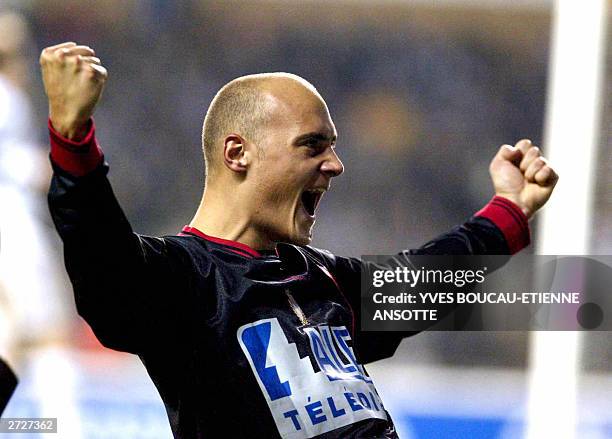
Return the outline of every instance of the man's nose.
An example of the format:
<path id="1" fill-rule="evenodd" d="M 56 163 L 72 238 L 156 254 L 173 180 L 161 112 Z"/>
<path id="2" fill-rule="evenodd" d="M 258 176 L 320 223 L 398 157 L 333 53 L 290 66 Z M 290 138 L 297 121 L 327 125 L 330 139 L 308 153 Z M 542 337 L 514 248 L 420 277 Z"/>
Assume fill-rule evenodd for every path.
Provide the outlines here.
<path id="1" fill-rule="evenodd" d="M 330 177 L 335 177 L 340 175 L 344 171 L 344 167 L 341 161 L 333 148 L 330 148 L 324 161 L 321 165 L 321 171 L 325 174 Z"/>

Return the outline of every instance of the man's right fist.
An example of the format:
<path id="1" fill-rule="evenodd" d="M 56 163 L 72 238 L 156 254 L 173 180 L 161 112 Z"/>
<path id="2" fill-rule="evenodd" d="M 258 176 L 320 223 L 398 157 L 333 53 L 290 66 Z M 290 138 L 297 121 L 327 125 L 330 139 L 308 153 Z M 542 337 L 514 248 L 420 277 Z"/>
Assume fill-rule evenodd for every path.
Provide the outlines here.
<path id="1" fill-rule="evenodd" d="M 107 71 L 102 65 L 92 49 L 86 46 L 77 45 L 73 41 L 48 47 L 43 50 L 40 57 L 43 81 L 49 104 L 49 116 L 52 124 L 56 131 L 67 138 L 74 139 L 81 137 L 85 134 L 87 127 L 87 122 L 92 115 L 96 104 L 100 98 L 107 76 Z"/>

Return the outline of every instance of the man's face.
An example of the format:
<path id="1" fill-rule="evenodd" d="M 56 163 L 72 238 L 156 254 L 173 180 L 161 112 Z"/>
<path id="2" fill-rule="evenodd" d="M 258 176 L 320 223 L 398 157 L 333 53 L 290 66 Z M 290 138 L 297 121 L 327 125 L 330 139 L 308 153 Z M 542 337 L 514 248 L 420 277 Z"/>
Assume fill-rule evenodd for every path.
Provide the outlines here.
<path id="1" fill-rule="evenodd" d="M 262 134 L 259 150 L 249 171 L 251 183 L 255 185 L 256 211 L 253 219 L 258 231 L 276 242 L 289 242 L 300 245 L 310 244 L 318 205 L 325 192 L 329 189 L 331 179 L 343 173 L 343 166 L 335 152 L 336 130 L 325 104 L 319 97 L 301 86 L 294 86 L 274 95 L 271 120 Z"/>

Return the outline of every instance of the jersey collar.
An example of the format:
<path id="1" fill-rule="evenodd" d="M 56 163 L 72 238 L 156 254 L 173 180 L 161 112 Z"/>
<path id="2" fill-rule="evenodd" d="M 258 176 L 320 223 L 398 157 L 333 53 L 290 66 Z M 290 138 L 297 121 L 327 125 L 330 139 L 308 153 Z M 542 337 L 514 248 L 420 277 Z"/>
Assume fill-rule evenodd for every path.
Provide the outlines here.
<path id="1" fill-rule="evenodd" d="M 194 235 L 214 243 L 229 247 L 228 250 L 240 255 L 251 258 L 258 257 L 262 257 L 261 253 L 247 245 L 239 242 L 207 235 L 196 228 L 185 225 L 179 235 Z"/>

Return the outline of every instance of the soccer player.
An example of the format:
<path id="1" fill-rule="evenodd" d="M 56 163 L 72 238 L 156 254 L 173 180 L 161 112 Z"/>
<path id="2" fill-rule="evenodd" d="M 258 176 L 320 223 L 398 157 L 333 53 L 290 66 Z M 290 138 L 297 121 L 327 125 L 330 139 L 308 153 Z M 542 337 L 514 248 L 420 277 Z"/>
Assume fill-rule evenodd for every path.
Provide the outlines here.
<path id="1" fill-rule="evenodd" d="M 403 334 L 362 332 L 358 326 L 361 260 L 336 256 L 309 246 L 318 204 L 343 166 L 335 151 L 336 131 L 324 100 L 312 85 L 298 76 L 282 73 L 251 75 L 231 81 L 216 94 L 205 116 L 203 131 L 206 183 L 202 201 L 193 219 L 177 236 L 153 237 L 134 234 L 117 201 L 106 177 L 108 168 L 96 139 L 92 115 L 108 75 L 91 48 L 68 42 L 44 49 L 40 58 L 49 107 L 49 126 L 54 173 L 49 195 L 51 214 L 64 244 L 65 262 L 74 290 L 78 311 L 106 347 L 138 354 L 161 394 L 175 438 L 313 438 L 397 438 L 393 422 L 363 364 L 393 355 Z M 496 194 L 491 202 L 465 223 L 416 250 L 401 252 L 398 257 L 408 265 L 410 254 L 514 254 L 529 243 L 528 219 L 548 200 L 558 177 L 528 139 L 511 146 L 503 145 L 489 166 Z"/>

